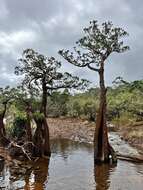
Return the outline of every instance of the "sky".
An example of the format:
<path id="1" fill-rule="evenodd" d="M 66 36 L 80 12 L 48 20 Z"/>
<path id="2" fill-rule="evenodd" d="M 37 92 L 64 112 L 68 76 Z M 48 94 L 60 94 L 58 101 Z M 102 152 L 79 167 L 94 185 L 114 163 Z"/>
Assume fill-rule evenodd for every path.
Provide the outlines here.
<path id="1" fill-rule="evenodd" d="M 69 72 L 82 78 L 86 78 L 92 82 L 94 86 L 98 85 L 98 75 L 92 71 L 75 67 L 63 60 L 57 52 L 61 49 L 70 49 L 75 46 L 76 41 L 83 36 L 83 28 L 89 25 L 90 20 L 98 20 L 99 24 L 106 21 L 112 21 L 115 26 L 119 26 L 125 29 L 129 33 L 129 37 L 125 40 L 125 44 L 130 45 L 130 51 L 122 54 L 115 54 L 111 55 L 107 62 L 105 70 L 105 79 L 107 85 L 111 85 L 113 80 L 118 76 L 120 76 L 129 81 L 143 79 L 143 11 L 143 0 L 119 0 L 121 1 L 113 0 L 0 0 L 0 86 L 15 85 L 19 82 L 19 79 L 15 76 L 14 71 L 15 66 L 18 65 L 18 58 L 20 58 L 24 49 L 31 48 L 47 56 L 54 56 L 63 63 L 62 71 Z"/>

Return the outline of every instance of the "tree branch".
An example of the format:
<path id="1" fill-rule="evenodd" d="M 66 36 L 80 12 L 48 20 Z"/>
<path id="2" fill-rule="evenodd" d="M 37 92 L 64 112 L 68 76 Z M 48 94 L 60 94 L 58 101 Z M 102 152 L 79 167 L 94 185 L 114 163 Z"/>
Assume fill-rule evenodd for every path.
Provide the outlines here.
<path id="1" fill-rule="evenodd" d="M 89 63 L 87 66 L 87 67 L 92 70 L 97 72 L 101 71 L 100 70 L 91 66 L 90 65 Z"/>

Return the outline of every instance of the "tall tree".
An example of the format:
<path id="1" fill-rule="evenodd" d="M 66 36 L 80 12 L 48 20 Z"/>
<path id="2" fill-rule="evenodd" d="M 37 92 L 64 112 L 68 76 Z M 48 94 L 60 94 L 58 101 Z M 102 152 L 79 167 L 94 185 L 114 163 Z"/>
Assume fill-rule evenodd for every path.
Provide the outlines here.
<path id="1" fill-rule="evenodd" d="M 115 53 L 120 53 L 124 52 L 130 48 L 128 46 L 124 46 L 123 42 L 121 38 L 126 36 L 129 34 L 121 28 L 117 27 L 114 27 L 112 23 L 110 22 L 105 22 L 100 26 L 99 26 L 97 21 L 91 21 L 89 27 L 83 29 L 85 34 L 78 42 L 77 40 L 77 46 L 79 47 L 74 47 L 74 53 L 69 51 L 70 50 L 60 50 L 58 53 L 70 63 L 76 66 L 81 67 L 86 67 L 93 71 L 98 73 L 99 75 L 100 93 L 100 103 L 97 117 L 96 121 L 96 125 L 94 143 L 94 159 L 95 163 L 100 162 L 108 162 L 109 160 L 109 155 L 112 155 L 112 158 L 115 158 L 115 153 L 113 149 L 110 145 L 108 139 L 107 127 L 106 120 L 106 95 L 107 89 L 105 86 L 104 75 L 104 71 L 105 63 L 107 59 L 112 53 L 117 52 Z"/>
<path id="2" fill-rule="evenodd" d="M 41 99 L 40 114 L 38 118 L 36 113 L 35 121 L 37 125 L 37 130 L 42 132 L 38 133 L 36 130 L 35 135 L 35 143 L 37 142 L 44 143 L 39 146 L 39 147 L 43 146 L 43 152 L 44 154 L 49 156 L 50 154 L 49 134 L 49 130 L 46 117 L 47 117 L 47 96 L 51 94 L 53 90 L 55 90 L 65 88 L 74 88 L 81 89 L 87 86 L 87 81 L 83 79 L 81 80 L 77 77 L 75 77 L 68 73 L 61 73 L 59 70 L 62 64 L 53 57 L 49 58 L 41 54 L 40 54 L 32 49 L 26 49 L 23 53 L 23 55 L 21 59 L 19 59 L 19 64 L 20 65 L 15 68 L 15 73 L 18 75 L 23 74 L 24 76 L 23 84 L 27 85 L 27 86 L 30 90 L 33 86 L 41 91 Z M 42 154 L 42 152 L 39 153 Z M 40 138 L 41 135 L 41 140 Z"/>

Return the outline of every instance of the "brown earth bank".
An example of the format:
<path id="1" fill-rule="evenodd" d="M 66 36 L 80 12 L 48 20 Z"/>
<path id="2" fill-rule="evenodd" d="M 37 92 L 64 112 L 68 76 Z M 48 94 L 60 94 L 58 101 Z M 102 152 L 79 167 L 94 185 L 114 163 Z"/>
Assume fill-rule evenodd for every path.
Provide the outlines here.
<path id="1" fill-rule="evenodd" d="M 58 138 L 63 138 L 72 140 L 77 141 L 91 143 L 93 142 L 94 133 L 95 127 L 95 123 L 93 122 L 89 122 L 85 120 L 74 118 L 48 118 L 48 122 L 50 133 L 50 137 L 51 139 Z"/>
<path id="2" fill-rule="evenodd" d="M 70 139 L 76 141 L 91 143 L 92 145 L 93 141 L 95 126 L 95 122 L 90 122 L 86 120 L 74 118 L 48 118 L 48 122 L 50 131 L 50 135 L 51 139 L 56 138 L 63 138 Z M 143 122 L 139 122 L 133 125 L 117 127 L 111 124 L 108 124 L 108 128 L 109 132 L 111 131 L 115 131 L 121 136 L 123 140 L 127 141 L 130 145 L 138 149 L 140 153 L 142 153 L 143 155 Z"/>

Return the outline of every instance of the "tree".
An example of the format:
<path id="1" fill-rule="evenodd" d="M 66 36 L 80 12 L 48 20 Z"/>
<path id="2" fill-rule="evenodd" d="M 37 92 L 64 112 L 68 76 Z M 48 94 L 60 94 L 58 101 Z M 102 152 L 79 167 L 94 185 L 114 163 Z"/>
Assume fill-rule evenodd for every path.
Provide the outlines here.
<path id="1" fill-rule="evenodd" d="M 41 138 L 44 138 L 36 141 L 34 142 L 43 142 L 43 146 L 42 144 L 44 154 L 50 156 L 50 151 L 49 134 L 49 130 L 46 118 L 47 116 L 47 98 L 48 94 L 50 96 L 53 91 L 56 90 L 64 88 L 74 88 L 81 89 L 87 86 L 87 81 L 83 79 L 81 80 L 77 77 L 75 77 L 68 73 L 63 73 L 59 72 L 60 66 L 61 68 L 61 63 L 58 61 L 53 57 L 49 58 L 41 54 L 40 54 L 32 49 L 26 49 L 23 53 L 23 55 L 21 59 L 19 59 L 19 63 L 20 65 L 15 68 L 15 74 L 20 75 L 24 75 L 24 77 L 23 84 L 27 85 L 27 86 L 30 90 L 33 86 L 41 91 L 41 104 L 39 112 L 39 117 L 36 117 L 37 130 L 39 131 L 41 128 Z M 38 132 L 35 132 L 36 136 L 35 139 L 36 139 L 40 138 L 40 134 L 38 137 Z M 39 121 L 37 121 L 38 118 L 39 118 Z"/>
<path id="2" fill-rule="evenodd" d="M 99 26 L 97 21 L 91 21 L 89 27 L 83 29 L 85 34 L 78 42 L 77 40 L 77 46 L 79 47 L 74 47 L 74 53 L 69 51 L 70 50 L 60 50 L 58 53 L 70 63 L 76 66 L 81 67 L 86 67 L 93 71 L 98 73 L 99 75 L 100 91 L 100 103 L 98 112 L 96 120 L 96 125 L 94 141 L 94 159 L 95 163 L 100 162 L 109 162 L 109 155 L 112 155 L 112 160 L 114 157 L 115 153 L 108 140 L 108 136 L 106 120 L 106 96 L 107 88 L 105 87 L 104 76 L 104 70 L 105 62 L 110 55 L 115 52 L 116 53 L 120 53 L 124 52 L 130 48 L 128 46 L 124 46 L 123 42 L 121 38 L 126 36 L 129 34 L 121 28 L 117 27 L 114 27 L 112 23 L 110 22 L 105 22 L 100 26 L 102 27 Z"/>
<path id="3" fill-rule="evenodd" d="M 10 142 L 6 137 L 6 132 L 5 127 L 4 120 L 6 113 L 8 107 L 10 103 L 14 97 L 14 95 L 15 89 L 13 88 L 11 88 L 8 86 L 4 88 L 0 88 L 0 140 L 1 144 L 6 145 Z"/>

